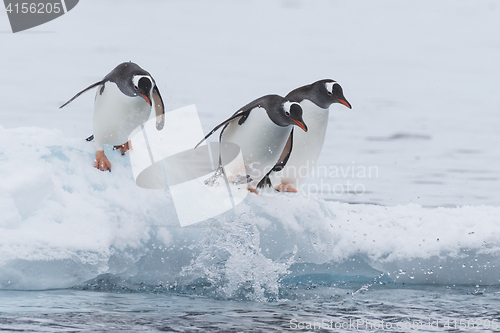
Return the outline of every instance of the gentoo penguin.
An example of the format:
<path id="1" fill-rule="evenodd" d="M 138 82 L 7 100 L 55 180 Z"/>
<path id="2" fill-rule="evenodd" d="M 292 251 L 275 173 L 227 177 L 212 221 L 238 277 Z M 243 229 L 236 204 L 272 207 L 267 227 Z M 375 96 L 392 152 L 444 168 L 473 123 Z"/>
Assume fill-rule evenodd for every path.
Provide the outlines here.
<path id="1" fill-rule="evenodd" d="M 273 184 L 277 190 L 284 191 L 297 192 L 297 188 L 303 183 L 310 173 L 316 163 L 321 151 L 324 142 L 326 130 L 328 124 L 329 108 L 332 103 L 339 103 L 351 109 L 351 106 L 344 96 L 342 88 L 336 81 L 329 79 L 324 79 L 308 85 L 295 89 L 285 96 L 286 100 L 299 103 L 303 110 L 303 119 L 308 124 L 309 132 L 296 131 L 292 131 L 287 142 L 286 148 L 283 152 L 278 162 L 270 173 L 271 175 L 271 182 L 267 177 L 263 181 L 268 185 Z"/>
<path id="2" fill-rule="evenodd" d="M 267 95 L 253 101 L 240 109 L 229 118 L 217 126 L 205 136 L 197 146 L 223 126 L 219 139 L 220 143 L 228 142 L 236 144 L 240 147 L 246 170 L 231 169 L 231 165 L 226 165 L 228 161 L 224 161 L 224 152 L 222 148 L 219 158 L 219 166 L 218 171 L 225 170 L 220 166 L 225 165 L 226 175 L 230 181 L 234 181 L 244 179 L 250 192 L 258 193 L 256 189 L 261 187 L 260 182 L 277 162 L 284 148 L 291 131 L 292 125 L 296 125 L 306 132 L 308 129 L 302 118 L 302 109 L 298 103 L 292 102 L 277 95 Z"/>
<path id="3" fill-rule="evenodd" d="M 111 164 L 104 153 L 104 144 L 113 145 L 124 154 L 129 148 L 128 137 L 133 130 L 148 120 L 153 102 L 156 110 L 156 130 L 161 130 L 164 125 L 164 105 L 158 87 L 150 74 L 133 62 L 125 62 L 115 68 L 100 81 L 93 84 L 77 94 L 59 108 L 65 106 L 83 93 L 93 88 L 97 87 L 94 109 L 93 125 L 94 135 L 89 137 L 88 142 L 95 138 L 96 150 L 94 166 L 103 171 L 107 170 L 111 171 Z"/>

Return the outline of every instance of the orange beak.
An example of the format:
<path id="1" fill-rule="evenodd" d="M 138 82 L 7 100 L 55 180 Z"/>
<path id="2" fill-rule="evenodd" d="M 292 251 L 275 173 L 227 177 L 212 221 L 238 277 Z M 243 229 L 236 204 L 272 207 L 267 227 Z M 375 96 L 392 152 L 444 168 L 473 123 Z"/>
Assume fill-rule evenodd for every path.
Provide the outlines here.
<path id="1" fill-rule="evenodd" d="M 303 123 L 297 120 L 293 119 L 292 119 L 300 128 L 306 132 L 308 131 L 307 126 Z"/>
<path id="2" fill-rule="evenodd" d="M 350 104 L 350 103 L 345 100 L 338 98 L 336 99 L 342 104 L 350 109 L 352 109 L 351 105 Z"/>
<path id="3" fill-rule="evenodd" d="M 141 93 L 139 94 L 145 99 L 147 103 L 151 106 L 152 104 L 149 98 L 145 95 Z"/>

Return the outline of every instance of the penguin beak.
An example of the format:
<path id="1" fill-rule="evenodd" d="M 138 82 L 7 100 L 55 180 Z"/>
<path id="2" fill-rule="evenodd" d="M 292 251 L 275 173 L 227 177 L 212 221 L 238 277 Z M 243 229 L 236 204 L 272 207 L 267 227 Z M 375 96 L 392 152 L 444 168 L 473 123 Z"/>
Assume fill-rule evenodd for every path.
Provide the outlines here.
<path id="1" fill-rule="evenodd" d="M 341 98 L 337 98 L 338 102 L 342 104 L 350 109 L 352 109 L 351 105 L 350 104 L 347 100 Z"/>
<path id="2" fill-rule="evenodd" d="M 300 128 L 306 132 L 308 131 L 308 129 L 306 125 L 304 125 L 306 124 L 302 122 L 295 119 L 292 119 Z"/>
<path id="3" fill-rule="evenodd" d="M 151 100 L 145 95 L 141 93 L 140 94 L 146 101 L 151 107 L 152 105 Z"/>

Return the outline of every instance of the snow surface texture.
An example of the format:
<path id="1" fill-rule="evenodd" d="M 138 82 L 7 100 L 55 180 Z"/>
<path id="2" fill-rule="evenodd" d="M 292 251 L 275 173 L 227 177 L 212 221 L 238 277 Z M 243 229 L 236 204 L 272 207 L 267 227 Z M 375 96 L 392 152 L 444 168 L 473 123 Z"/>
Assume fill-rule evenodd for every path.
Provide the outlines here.
<path id="1" fill-rule="evenodd" d="M 489 206 L 427 209 L 414 204 L 391 207 L 337 203 L 290 194 L 270 194 L 252 195 L 234 211 L 193 227 L 180 228 L 168 192 L 161 190 L 146 190 L 135 186 L 128 161 L 116 151 L 107 152 L 114 167 L 111 173 L 98 171 L 92 167 L 93 145 L 82 140 L 68 139 L 60 131 L 37 128 L 19 128 L 8 130 L 0 128 L 1 156 L 0 173 L 5 176 L 0 188 L 2 220 L 0 226 L 0 287 L 18 289 L 69 287 L 105 273 L 117 274 L 131 283 L 168 286 L 188 284 L 197 279 L 207 279 L 210 284 L 220 287 L 224 296 L 231 297 L 242 287 L 249 285 L 253 295 L 278 294 L 278 280 L 286 275 L 324 274 L 376 276 L 379 272 L 388 273 L 389 278 L 397 282 L 498 284 L 500 273 L 499 208 Z M 300 270 L 292 266 L 300 263 L 315 264 Z M 344 268 L 334 269 L 340 263 L 348 263 Z M 366 271 L 361 264 L 367 264 L 372 268 Z"/>
<path id="2" fill-rule="evenodd" d="M 236 297 L 241 290 L 251 290 L 250 296 L 259 299 L 278 293 L 280 279 L 313 274 L 377 277 L 381 274 L 393 281 L 413 283 L 448 283 L 499 284 L 499 234 L 500 148 L 500 103 L 498 99 L 500 8 L 494 0 L 472 2 L 452 1 L 416 3 L 384 1 L 365 3 L 323 1 L 191 2 L 142 1 L 146 15 L 137 18 L 137 2 L 83 1 L 65 16 L 24 33 L 10 34 L 6 13 L 0 10 L 1 69 L 0 130 L 0 288 L 40 289 L 72 286 L 97 277 L 90 285 L 99 287 L 101 281 L 173 288 L 207 284 L 214 286 L 217 297 Z M 308 184 L 318 185 L 305 195 L 251 195 L 237 210 L 193 228 L 179 228 L 168 192 L 141 189 L 134 185 L 127 156 L 107 150 L 113 166 L 112 173 L 99 172 L 92 167 L 94 147 L 82 139 L 92 134 L 93 93 L 85 94 L 61 111 L 57 107 L 80 90 L 97 81 L 121 61 L 133 60 L 152 73 L 158 84 L 168 111 L 195 103 L 206 131 L 254 98 L 271 93 L 285 94 L 294 88 L 326 77 L 339 81 L 354 109 L 348 110 L 339 105 L 333 106 L 323 152 L 318 163 L 329 170 L 376 166 L 377 176 L 362 178 L 350 174 L 313 177 Z M 347 181 L 365 186 L 363 196 L 351 192 L 313 191 Z M 373 203 L 382 205 L 352 205 L 342 202 Z"/>

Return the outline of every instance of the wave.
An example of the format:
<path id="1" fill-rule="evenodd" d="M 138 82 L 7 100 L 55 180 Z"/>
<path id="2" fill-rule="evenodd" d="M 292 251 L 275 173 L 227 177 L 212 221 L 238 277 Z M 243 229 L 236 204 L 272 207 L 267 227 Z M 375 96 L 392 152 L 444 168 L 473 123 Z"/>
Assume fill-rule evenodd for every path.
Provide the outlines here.
<path id="1" fill-rule="evenodd" d="M 428 209 L 415 205 L 383 206 L 339 203 L 290 194 L 274 194 L 250 195 L 232 211 L 191 227 L 180 228 L 169 192 L 164 190 L 146 190 L 135 185 L 128 158 L 110 150 L 106 152 L 113 166 L 112 173 L 93 169 L 94 147 L 82 139 L 67 138 L 60 131 L 38 128 L 0 129 L 0 289 L 44 289 L 73 287 L 92 290 L 165 291 L 200 294 L 218 298 L 267 300 L 291 296 L 286 290 L 316 286 L 334 286 L 345 283 L 475 284 L 486 285 L 500 284 L 500 238 L 499 207 L 485 206 Z"/>

